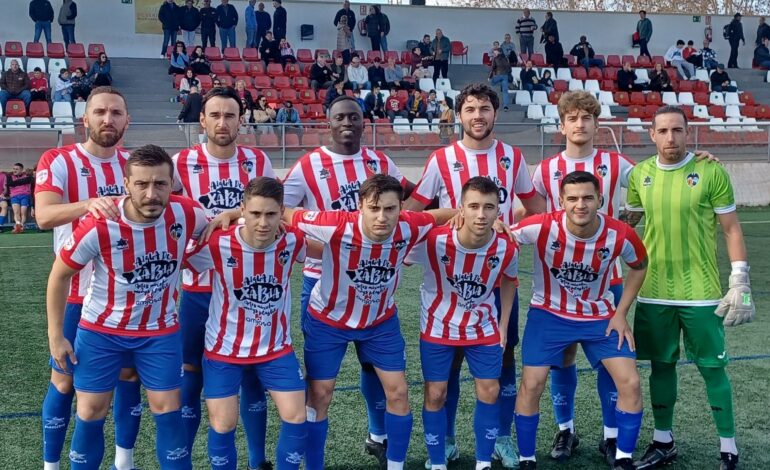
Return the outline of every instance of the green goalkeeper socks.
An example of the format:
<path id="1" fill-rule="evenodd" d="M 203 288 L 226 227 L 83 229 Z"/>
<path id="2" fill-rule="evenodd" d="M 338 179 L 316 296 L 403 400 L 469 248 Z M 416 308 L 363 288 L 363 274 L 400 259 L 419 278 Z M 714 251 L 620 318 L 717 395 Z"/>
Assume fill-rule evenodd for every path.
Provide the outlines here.
<path id="1" fill-rule="evenodd" d="M 668 431 L 672 430 L 673 424 L 674 406 L 677 399 L 677 377 L 676 364 L 653 361 L 651 363 L 651 373 L 649 382 L 655 429 L 664 431 Z"/>
<path id="2" fill-rule="evenodd" d="M 730 438 L 735 436 L 735 432 L 732 395 L 731 384 L 724 368 L 720 367 L 697 367 L 705 381 L 707 394 L 713 417 L 719 436 L 725 438 Z"/>

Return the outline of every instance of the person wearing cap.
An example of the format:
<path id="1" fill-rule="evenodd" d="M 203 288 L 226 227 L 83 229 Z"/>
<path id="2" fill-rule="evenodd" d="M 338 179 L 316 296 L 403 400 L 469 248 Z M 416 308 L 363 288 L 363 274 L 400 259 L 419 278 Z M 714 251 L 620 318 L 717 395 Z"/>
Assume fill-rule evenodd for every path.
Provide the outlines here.
<path id="1" fill-rule="evenodd" d="M 728 74 L 724 69 L 724 64 L 717 64 L 716 70 L 712 73 L 710 77 L 711 87 L 711 92 L 737 92 L 737 87 L 732 85 L 731 84 L 731 80 Z"/>
<path id="2" fill-rule="evenodd" d="M 742 16 L 740 13 L 736 13 L 733 19 L 729 25 L 728 41 L 730 45 L 730 54 L 727 65 L 728 68 L 738 68 L 738 63 L 737 63 L 739 43 L 742 41 L 745 46 L 745 40 L 741 20 Z"/>

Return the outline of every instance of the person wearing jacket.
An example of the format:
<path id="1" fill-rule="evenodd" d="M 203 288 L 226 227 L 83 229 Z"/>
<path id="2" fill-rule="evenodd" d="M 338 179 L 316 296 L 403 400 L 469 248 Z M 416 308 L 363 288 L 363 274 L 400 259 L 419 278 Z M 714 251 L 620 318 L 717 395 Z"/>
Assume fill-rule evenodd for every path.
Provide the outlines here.
<path id="1" fill-rule="evenodd" d="M 193 0 L 185 0 L 185 6 L 178 8 L 179 20 L 179 24 L 182 31 L 184 43 L 190 48 L 194 47 L 196 31 L 201 22 L 201 17 L 200 12 L 197 8 L 193 6 Z"/>
<path id="2" fill-rule="evenodd" d="M 504 111 L 508 111 L 509 97 L 509 77 L 511 74 L 511 68 L 510 63 L 500 49 L 496 47 L 493 52 L 492 64 L 489 77 L 489 81 L 493 88 L 500 84 Z"/>
<path id="3" fill-rule="evenodd" d="M 200 23 L 202 42 L 204 50 L 207 46 L 216 47 L 216 31 L 217 13 L 215 8 L 211 7 L 211 0 L 203 0 L 203 7 L 199 10 L 200 16 Z"/>
<path id="4" fill-rule="evenodd" d="M 58 15 L 58 22 L 61 28 L 64 44 L 65 42 L 65 47 L 76 42 L 75 37 L 75 19 L 77 16 L 77 4 L 72 0 L 63 0 L 63 2 Z"/>
<path id="5" fill-rule="evenodd" d="M 19 59 L 12 59 L 10 63 L 10 68 L 2 73 L 0 77 L 0 105 L 4 111 L 6 104 L 9 99 L 22 99 L 28 109 L 31 99 L 31 94 L 29 90 L 29 75 L 21 69 L 19 63 Z"/>
<path id="6" fill-rule="evenodd" d="M 260 48 L 261 42 L 264 38 L 266 33 L 270 30 L 272 26 L 272 22 L 271 15 L 264 10 L 264 3 L 260 2 L 257 6 L 257 9 L 255 13 L 256 23 L 256 31 L 255 48 Z"/>
<path id="7" fill-rule="evenodd" d="M 741 41 L 745 47 L 745 39 L 741 22 L 742 16 L 740 13 L 736 13 L 733 19 L 729 25 L 729 35 L 728 40 L 730 47 L 730 54 L 727 65 L 728 68 L 738 68 L 737 60 L 738 58 L 738 49 Z"/>
<path id="8" fill-rule="evenodd" d="M 184 74 L 186 69 L 190 66 L 190 61 L 186 51 L 185 43 L 181 41 L 177 41 L 174 50 L 171 55 L 170 64 L 168 71 L 168 75 L 179 74 Z"/>
<path id="9" fill-rule="evenodd" d="M 381 40 L 384 30 L 384 23 L 382 19 L 382 15 L 380 11 L 380 7 L 376 5 L 372 5 L 369 9 L 369 15 L 367 15 L 365 19 L 366 31 L 366 35 L 370 38 L 371 44 L 371 50 L 376 51 L 381 50 Z"/>
<path id="10" fill-rule="evenodd" d="M 381 60 L 379 57 L 375 57 L 373 64 L 368 70 L 368 78 L 371 86 L 378 85 L 381 87 L 386 86 L 387 82 L 385 75 L 385 71 L 381 65 Z"/>
<path id="11" fill-rule="evenodd" d="M 177 34 L 179 27 L 179 21 L 178 6 L 176 5 L 174 0 L 165 0 L 165 2 L 161 4 L 158 14 L 158 19 L 161 23 L 164 37 L 161 52 L 161 58 L 165 58 L 167 49 L 169 45 L 175 45 L 177 38 Z"/>
<path id="12" fill-rule="evenodd" d="M 343 16 L 346 17 L 347 25 L 353 25 L 353 28 L 356 24 L 356 16 L 354 11 L 350 7 L 350 1 L 346 0 L 343 3 L 343 8 L 337 11 L 333 23 L 335 27 L 338 27 L 340 20 Z M 354 38 L 351 38 L 352 46 L 355 50 L 355 43 Z"/>
<path id="13" fill-rule="evenodd" d="M 49 0 L 32 0 L 29 5 L 29 15 L 34 23 L 34 37 L 33 42 L 39 42 L 41 34 L 42 32 L 45 36 L 47 45 L 51 43 L 51 27 L 54 17 L 54 13 L 53 8 Z"/>
<path id="14" fill-rule="evenodd" d="M 440 77 L 443 78 L 448 78 L 448 65 L 451 49 L 451 43 L 448 37 L 444 36 L 441 29 L 437 29 L 436 34 L 432 42 L 431 47 L 434 54 L 433 61 L 432 63 L 434 67 L 433 79 L 434 81 Z"/>
<path id="15" fill-rule="evenodd" d="M 331 103 L 337 98 L 345 95 L 344 88 L 346 84 L 342 81 L 336 81 L 332 86 L 328 88 L 324 104 L 325 109 L 328 111 Z"/>
<path id="16" fill-rule="evenodd" d="M 651 59 L 651 56 L 647 46 L 651 38 L 653 31 L 653 27 L 650 19 L 647 18 L 645 10 L 640 10 L 639 14 L 640 18 L 637 24 L 636 31 L 639 36 L 640 56 L 645 55 Z"/>
<path id="17" fill-rule="evenodd" d="M 48 97 L 49 84 L 47 79 L 43 73 L 40 67 L 36 67 L 33 72 L 32 78 L 30 80 L 31 101 L 47 101 Z"/>
<path id="18" fill-rule="evenodd" d="M 276 40 L 279 41 L 282 39 L 286 38 L 287 28 L 287 14 L 286 10 L 282 5 L 282 0 L 274 0 L 273 3 L 274 8 L 273 21 L 273 33 Z"/>
<path id="19" fill-rule="evenodd" d="M 226 47 L 236 47 L 236 28 L 239 18 L 236 8 L 229 4 L 229 0 L 221 0 L 221 4 L 216 8 L 217 16 L 217 24 L 219 28 L 219 32 L 221 43 L 221 49 L 223 53 Z"/>
<path id="20" fill-rule="evenodd" d="M 327 64 L 327 57 L 323 55 L 318 55 L 315 63 L 311 66 L 310 71 L 311 88 L 316 92 L 321 88 L 326 89 L 333 84 L 332 71 Z"/>
<path id="21" fill-rule="evenodd" d="M 71 78 L 72 88 L 72 101 L 86 101 L 91 91 L 91 82 L 83 68 L 78 67 L 73 73 Z"/>
<path id="22" fill-rule="evenodd" d="M 384 99 L 379 86 L 373 84 L 371 93 L 368 94 L 364 100 L 365 116 L 369 118 L 371 122 L 374 122 L 376 118 L 385 118 L 385 106 Z"/>
<path id="23" fill-rule="evenodd" d="M 53 102 L 63 102 L 72 103 L 72 83 L 70 79 L 70 72 L 66 68 L 62 68 L 56 82 L 53 97 Z"/>
<path id="24" fill-rule="evenodd" d="M 196 75 L 208 75 L 211 73 L 210 62 L 206 57 L 202 46 L 195 46 L 194 50 L 190 56 L 190 66 Z"/>
<path id="25" fill-rule="evenodd" d="M 546 42 L 549 36 L 553 35 L 555 39 L 555 42 L 559 43 L 559 37 L 558 26 L 556 21 L 553 17 L 553 13 L 549 11 L 546 14 L 546 19 L 541 27 L 541 31 L 542 33 L 540 41 L 541 44 Z"/>
<path id="26" fill-rule="evenodd" d="M 257 47 L 257 29 L 256 16 L 254 6 L 256 4 L 256 0 L 249 0 L 245 9 L 244 18 L 246 34 L 246 48 L 253 48 Z"/>
<path id="27" fill-rule="evenodd" d="M 279 42 L 273 38 L 273 34 L 271 31 L 267 31 L 259 49 L 260 55 L 266 66 L 270 61 L 275 62 L 279 62 L 281 57 L 280 54 Z"/>
<path id="28" fill-rule="evenodd" d="M 110 74 L 111 70 L 110 62 L 105 53 L 101 53 L 98 60 L 92 64 L 91 68 L 88 74 L 88 78 L 92 80 L 94 87 L 103 86 L 109 86 L 112 82 L 112 78 Z"/>
<path id="29" fill-rule="evenodd" d="M 388 51 L 387 37 L 390 31 L 390 24 L 388 16 L 380 10 L 381 22 L 382 20 L 380 43 L 380 48 L 383 53 Z"/>
<path id="30" fill-rule="evenodd" d="M 298 110 L 293 107 L 293 103 L 290 101 L 286 101 L 283 107 L 278 110 L 276 117 L 276 123 L 284 124 L 281 128 L 282 132 L 298 135 L 299 140 L 301 141 L 303 133 L 303 129 L 300 125 L 300 116 Z"/>
<path id="31" fill-rule="evenodd" d="M 406 108 L 407 114 L 407 118 L 411 124 L 415 118 L 422 118 L 427 119 L 426 108 L 427 108 L 425 100 L 420 90 L 415 89 L 408 99 Z"/>
<path id="32" fill-rule="evenodd" d="M 200 115 L 202 111 L 202 96 L 197 85 L 191 86 L 184 103 L 183 107 L 178 116 L 177 123 L 185 125 L 185 132 L 187 136 L 189 147 L 198 143 L 198 136 L 200 128 Z"/>

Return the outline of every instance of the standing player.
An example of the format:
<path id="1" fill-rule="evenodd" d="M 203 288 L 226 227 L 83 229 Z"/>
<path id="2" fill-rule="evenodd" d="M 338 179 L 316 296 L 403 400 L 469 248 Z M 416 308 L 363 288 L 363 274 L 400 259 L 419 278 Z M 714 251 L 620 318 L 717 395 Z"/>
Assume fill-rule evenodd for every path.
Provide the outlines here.
<path id="1" fill-rule="evenodd" d="M 74 368 L 74 385 L 77 395 L 77 414 L 70 455 L 71 468 L 75 470 L 99 469 L 104 452 L 104 420 L 124 361 L 129 358 L 135 364 L 147 393 L 150 408 L 154 415 L 157 429 L 156 453 L 161 469 L 192 469 L 191 458 L 181 428 L 180 394 L 182 362 L 181 342 L 176 311 L 177 282 L 186 244 L 202 232 L 206 224 L 205 213 L 190 200 L 170 195 L 173 175 L 173 161 L 160 147 L 149 145 L 136 150 L 126 162 L 124 184 L 128 196 L 113 201 L 118 214 L 117 220 L 93 217 L 85 219 L 64 243 L 50 274 L 47 293 L 48 331 L 51 354 L 58 367 L 64 370 Z M 63 331 L 65 303 L 70 280 L 91 261 L 94 267 L 74 346 L 66 338 Z"/>
<path id="2" fill-rule="evenodd" d="M 407 264 L 420 264 L 425 268 L 421 293 L 421 328 L 420 351 L 425 390 L 423 416 L 425 440 L 433 470 L 446 470 L 445 438 L 447 421 L 445 404 L 450 370 L 457 349 L 462 350 L 475 380 L 477 398 L 473 425 L 476 438 L 476 470 L 489 469 L 499 429 L 499 381 L 508 323 L 515 295 L 518 251 L 516 245 L 506 235 L 495 233 L 493 226 L 499 214 L 498 186 L 488 178 L 476 176 L 468 180 L 462 187 L 460 209 L 464 222 L 459 230 L 446 225 L 432 229 L 425 241 L 419 244 L 407 259 Z M 494 291 L 499 285 L 501 309 L 499 327 Z"/>
<path id="3" fill-rule="evenodd" d="M 535 244 L 533 293 L 522 345 L 522 380 L 517 400 L 515 421 L 521 469 L 536 469 L 535 454 L 540 400 L 550 368 L 562 365 L 565 348 L 579 342 L 594 368 L 601 364 L 606 368 L 618 389 L 617 405 L 615 410 L 618 429 L 616 457 L 612 468 L 622 470 L 633 469 L 632 453 L 635 447 L 642 421 L 642 399 L 635 359 L 633 337 L 626 318 L 629 309 L 644 280 L 646 269 L 646 252 L 639 238 L 630 226 L 598 212 L 601 202 L 600 181 L 589 172 L 575 171 L 565 176 L 561 183 L 560 204 L 563 210 L 528 217 L 514 227 L 514 235 L 519 244 Z M 625 290 L 616 309 L 612 293 L 608 289 L 617 258 L 622 258 L 631 269 L 627 277 Z"/>
<path id="4" fill-rule="evenodd" d="M 235 143 L 243 120 L 244 108 L 234 88 L 213 88 L 203 99 L 200 122 L 208 137 L 208 142 L 182 151 L 173 157 L 175 168 L 174 191 L 199 202 L 210 219 L 225 211 L 237 208 L 241 204 L 244 189 L 250 180 L 259 176 L 274 177 L 270 160 L 263 152 L 255 148 L 240 146 Z M 188 447 L 192 449 L 201 419 L 201 392 L 203 385 L 201 365 L 204 348 L 205 327 L 211 300 L 211 273 L 205 270 L 196 276 L 186 269 L 183 273 L 183 293 L 180 305 L 185 367 L 182 389 L 182 413 L 188 438 Z M 249 468 L 267 468 L 265 445 L 267 407 L 264 389 L 253 373 L 244 376 L 241 405 L 241 415 L 246 433 L 249 452 Z"/>
<path id="5" fill-rule="evenodd" d="M 544 198 L 535 192 L 521 151 L 494 138 L 492 134 L 499 107 L 498 94 L 486 84 L 470 84 L 464 88 L 457 98 L 456 108 L 464 130 L 463 140 L 432 153 L 426 165 L 423 175 L 404 207 L 408 210 L 422 210 L 437 196 L 441 208 L 459 208 L 462 187 L 473 176 L 486 176 L 498 185 L 500 217 L 507 226 L 514 223 L 513 194 L 518 195 L 528 213 L 544 212 L 545 206 Z M 509 326 L 500 379 L 500 432 L 495 448 L 495 458 L 500 460 L 505 468 L 514 468 L 517 460 L 511 434 L 516 393 L 516 380 L 514 348 L 518 342 L 518 298 L 515 298 Z M 449 378 L 446 404 L 447 423 L 446 458 L 452 460 L 459 458 L 459 451 L 455 441 L 455 422 L 460 390 L 459 378 L 462 356 L 457 354 Z M 496 304 L 500 313 L 500 302 L 498 297 Z M 426 462 L 426 468 L 430 468 L 430 462 Z"/>
<path id="6" fill-rule="evenodd" d="M 344 96 L 333 101 L 329 107 L 331 142 L 329 147 L 320 147 L 302 156 L 287 175 L 284 182 L 286 207 L 292 208 L 300 206 L 307 210 L 322 211 L 339 210 L 349 212 L 358 210 L 359 202 L 358 196 L 361 183 L 374 174 L 388 174 L 399 180 L 408 194 L 413 186 L 403 177 L 393 161 L 383 153 L 360 146 L 365 121 L 359 105 L 353 98 Z M 366 403 L 368 418 L 368 436 L 365 443 L 365 451 L 378 459 L 381 464 L 386 462 L 385 449 L 385 394 L 372 364 L 361 361 L 360 389 Z M 319 260 L 307 257 L 303 273 L 303 283 L 300 312 L 303 318 L 306 314 L 310 294 L 321 275 L 321 264 Z"/>
<path id="7" fill-rule="evenodd" d="M 731 385 L 725 370 L 728 361 L 724 338 L 724 326 L 735 326 L 752 320 L 755 310 L 751 295 L 747 257 L 741 227 L 737 217 L 733 191 L 728 173 L 720 166 L 698 161 L 686 148 L 688 130 L 686 117 L 679 107 L 666 106 L 658 109 L 653 119 L 650 135 L 657 148 L 657 155 L 640 163 L 631 174 L 627 199 L 628 220 L 633 226 L 645 215 L 644 242 L 650 253 L 650 273 L 640 291 L 635 314 L 635 336 L 639 349 L 639 359 L 651 361 L 650 389 L 655 428 L 652 442 L 636 465 L 641 469 L 655 468 L 673 460 L 677 454 L 672 432 L 674 407 L 677 397 L 677 380 L 676 363 L 680 357 L 679 342 L 683 332 L 687 357 L 696 364 L 705 382 L 707 395 L 720 440 L 721 469 L 734 469 L 738 464 Z M 717 266 L 715 232 L 717 221 L 721 226 L 732 267 L 727 294 L 719 301 L 722 293 Z"/>
<path id="8" fill-rule="evenodd" d="M 283 187 L 277 180 L 259 176 L 247 183 L 241 208 L 245 223 L 225 231 L 216 231 L 207 243 L 200 244 L 187 260 L 195 272 L 212 272 L 214 290 L 206 328 L 206 342 L 203 363 L 204 389 L 210 422 L 208 437 L 208 454 L 213 469 L 235 470 L 237 466 L 235 433 L 238 417 L 238 392 L 243 376 L 254 375 L 269 390 L 282 421 L 277 446 L 276 464 L 278 469 L 298 469 L 304 455 L 307 437 L 305 403 L 305 385 L 300 367 L 291 345 L 290 328 L 291 291 L 290 280 L 293 262 L 305 260 L 305 236 L 295 228 L 278 235 L 283 209 Z"/>
<path id="9" fill-rule="evenodd" d="M 110 87 L 96 87 L 89 96 L 83 120 L 88 136 L 86 142 L 50 150 L 43 154 L 37 167 L 35 191 L 36 222 L 43 229 L 54 229 L 54 248 L 57 255 L 84 215 L 115 220 L 120 215 L 111 199 L 125 194 L 122 169 L 129 154 L 118 146 L 130 121 L 125 100 L 118 90 Z M 71 374 L 52 362 L 51 380 L 42 408 L 44 470 L 54 470 L 58 468 L 70 418 L 74 393 Z M 134 370 L 124 370 L 117 384 L 114 403 L 115 439 L 116 448 L 114 465 L 117 470 L 134 469 L 133 450 L 140 426 L 141 412 L 140 384 Z M 89 263 L 82 271 L 73 276 L 64 316 L 64 333 L 67 340 L 73 345 L 92 269 Z"/>

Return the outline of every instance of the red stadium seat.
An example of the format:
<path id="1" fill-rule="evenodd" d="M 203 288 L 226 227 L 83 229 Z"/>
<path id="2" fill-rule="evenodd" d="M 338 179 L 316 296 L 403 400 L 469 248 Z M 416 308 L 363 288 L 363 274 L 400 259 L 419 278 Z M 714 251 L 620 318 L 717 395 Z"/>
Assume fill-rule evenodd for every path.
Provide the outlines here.
<path id="1" fill-rule="evenodd" d="M 89 44 L 87 54 L 89 58 L 94 59 L 98 59 L 101 53 L 105 53 L 105 48 L 103 44 L 99 43 L 93 43 Z"/>
<path id="2" fill-rule="evenodd" d="M 412 52 L 410 51 L 402 51 L 401 54 L 401 63 L 404 65 L 411 65 L 412 56 Z"/>
<path id="3" fill-rule="evenodd" d="M 695 103 L 701 105 L 708 105 L 709 103 L 709 97 L 708 93 L 700 92 L 696 92 L 693 96 Z"/>
<path id="4" fill-rule="evenodd" d="M 492 60 L 488 52 L 484 52 L 482 58 L 482 63 L 487 66 L 491 66 L 492 64 Z"/>
<path id="5" fill-rule="evenodd" d="M 755 105 L 751 104 L 747 104 L 747 105 L 741 107 L 741 113 L 743 117 L 750 118 L 756 118 L 757 108 Z"/>
<path id="6" fill-rule="evenodd" d="M 384 61 L 387 62 L 392 58 L 395 62 L 396 64 L 400 64 L 400 59 L 398 51 L 394 51 L 393 50 L 389 51 L 386 51 L 384 55 Z"/>
<path id="7" fill-rule="evenodd" d="M 52 58 L 65 58 L 65 51 L 64 44 L 60 43 L 51 43 L 46 45 L 46 53 L 47 57 Z"/>
<path id="8" fill-rule="evenodd" d="M 708 111 L 710 116 L 716 118 L 726 118 L 725 112 L 725 108 L 722 106 L 715 105 L 712 105 L 708 106 Z"/>
<path id="9" fill-rule="evenodd" d="M 649 105 L 658 105 L 658 106 L 662 105 L 662 98 L 660 93 L 658 92 L 651 92 L 646 95 L 646 103 Z"/>
<path id="10" fill-rule="evenodd" d="M 688 120 L 692 120 L 694 119 L 694 115 L 693 108 L 692 106 L 684 105 L 685 106 L 680 106 Z"/>
<path id="11" fill-rule="evenodd" d="M 588 79 L 599 80 L 603 78 L 602 74 L 602 70 L 597 67 L 590 67 L 588 73 Z"/>
<path id="12" fill-rule="evenodd" d="M 630 103 L 630 99 L 628 93 L 624 91 L 619 91 L 614 93 L 614 101 L 619 105 L 624 106 L 628 106 Z"/>
<path id="13" fill-rule="evenodd" d="M 632 66 L 636 66 L 636 61 L 634 56 L 632 55 L 623 55 L 621 59 L 622 64 L 624 64 L 627 62 L 631 64 Z"/>
<path id="14" fill-rule="evenodd" d="M 641 55 L 637 57 L 637 65 L 640 67 L 648 68 L 652 68 L 654 65 L 649 57 L 644 55 Z"/>
<path id="15" fill-rule="evenodd" d="M 46 118 L 51 117 L 51 114 L 48 102 L 44 101 L 32 101 L 30 104 L 29 113 L 30 117 L 42 117 Z"/>
<path id="16" fill-rule="evenodd" d="M 605 67 L 602 73 L 603 77 L 603 79 L 608 80 L 616 80 L 618 69 L 620 68 L 607 66 L 608 67 Z"/>
<path id="17" fill-rule="evenodd" d="M 212 73 L 218 76 L 222 75 L 226 75 L 228 73 L 225 65 L 224 62 L 219 61 L 217 62 L 212 62 L 210 67 L 211 73 Z"/>
<path id="18" fill-rule="evenodd" d="M 249 75 L 248 71 L 245 64 L 242 62 L 239 61 L 235 62 L 229 62 L 229 70 L 230 74 L 234 77 L 248 77 Z"/>
<path id="19" fill-rule="evenodd" d="M 256 62 L 260 60 L 259 58 L 259 54 L 258 49 L 254 48 L 244 48 L 243 51 L 242 57 L 244 61 L 249 62 Z"/>
<path id="20" fill-rule="evenodd" d="M 272 88 L 272 82 L 270 78 L 266 75 L 258 75 L 254 77 L 254 85 L 256 89 L 265 89 Z"/>
<path id="21" fill-rule="evenodd" d="M 461 63 L 467 63 L 468 59 L 468 46 L 461 41 L 450 41 L 450 48 L 451 52 L 450 56 L 450 60 L 456 57 L 461 57 Z"/>
<path id="22" fill-rule="evenodd" d="M 298 49 L 296 57 L 299 63 L 311 64 L 315 61 L 313 57 L 312 53 L 310 49 Z"/>
<path id="23" fill-rule="evenodd" d="M 320 119 L 325 117 L 325 113 L 322 104 L 318 103 L 312 103 L 307 105 L 307 114 L 313 119 Z"/>
<path id="24" fill-rule="evenodd" d="M 210 46 L 205 48 L 205 55 L 208 60 L 213 62 L 216 61 L 221 61 L 222 59 L 221 53 L 219 48 L 217 47 Z"/>
<path id="25" fill-rule="evenodd" d="M 695 80 L 694 90 L 695 92 L 704 93 L 709 93 L 710 89 L 709 88 L 709 84 L 706 82 L 702 82 L 704 81 L 697 80 L 696 82 Z M 677 74 L 673 74 L 674 77 Z M 670 76 L 672 76 L 671 73 Z"/>
<path id="26" fill-rule="evenodd" d="M 229 61 L 240 61 L 241 57 L 239 49 L 235 47 L 226 47 L 223 56 L 224 60 Z"/>
<path id="27" fill-rule="evenodd" d="M 320 101 L 316 95 L 315 91 L 311 89 L 304 89 L 300 91 L 300 101 L 305 104 L 310 105 L 308 104 L 313 104 L 320 103 Z"/>
<path id="28" fill-rule="evenodd" d="M 654 55 L 656 56 L 652 56 L 651 62 L 653 67 L 657 64 L 659 63 L 664 67 L 666 66 L 666 62 L 664 57 L 659 55 Z"/>
<path id="29" fill-rule="evenodd" d="M 259 146 L 268 148 L 273 147 L 279 147 L 279 140 L 277 134 L 268 133 L 270 134 L 261 134 L 259 140 Z"/>
<path id="30" fill-rule="evenodd" d="M 7 57 L 11 57 L 15 58 L 22 57 L 23 55 L 22 43 L 18 41 L 9 41 L 5 43 L 4 54 Z"/>
<path id="31" fill-rule="evenodd" d="M 549 103 L 556 105 L 563 94 L 563 91 L 553 91 L 548 95 L 548 99 Z"/>
<path id="32" fill-rule="evenodd" d="M 278 76 L 283 75 L 283 68 L 280 63 L 269 63 L 267 66 L 267 73 L 269 76 L 274 78 Z"/>
<path id="33" fill-rule="evenodd" d="M 319 89 L 317 93 L 319 101 L 322 103 L 324 103 L 326 99 L 327 91 L 329 90 L 322 88 L 320 89 Z"/>
<path id="34" fill-rule="evenodd" d="M 183 74 L 174 74 L 173 77 L 173 88 L 178 89 L 179 89 L 180 85 L 181 85 L 181 81 L 184 76 Z"/>
<path id="35" fill-rule="evenodd" d="M 301 69 L 299 64 L 293 63 L 288 63 L 287 62 L 286 67 L 284 72 L 286 76 L 291 77 L 297 77 L 301 75 Z"/>
<path id="36" fill-rule="evenodd" d="M 756 111 L 756 118 L 759 119 L 770 119 L 770 105 L 760 104 L 762 105 L 757 106 Z"/>
<path id="37" fill-rule="evenodd" d="M 373 63 L 375 59 L 375 58 L 379 58 L 381 62 L 382 60 L 382 55 L 380 51 L 378 49 L 377 51 L 371 50 L 373 51 L 368 51 L 367 54 L 366 61 L 369 63 Z"/>
<path id="38" fill-rule="evenodd" d="M 264 64 L 263 62 L 259 61 L 257 62 L 250 62 L 248 68 L 249 74 L 255 77 L 259 76 L 266 75 Z"/>
<path id="39" fill-rule="evenodd" d="M 630 104 L 641 105 L 645 104 L 645 97 L 643 92 L 632 92 L 630 96 Z"/>
<path id="40" fill-rule="evenodd" d="M 563 92 L 568 91 L 569 85 L 569 83 L 565 80 L 554 80 L 554 90 L 556 91 Z"/>
<path id="41" fill-rule="evenodd" d="M 291 82 L 290 78 L 284 75 L 282 75 L 274 78 L 273 82 L 274 88 L 278 89 L 291 88 Z"/>
<path id="42" fill-rule="evenodd" d="M 44 57 L 44 52 L 43 45 L 38 42 L 28 42 L 26 45 L 26 56 L 29 58 L 40 58 Z"/>
<path id="43" fill-rule="evenodd" d="M 601 82 L 601 89 L 604 91 L 609 91 L 613 92 L 617 91 L 617 84 L 614 80 L 610 80 L 606 79 Z"/>
<path id="44" fill-rule="evenodd" d="M 199 81 L 202 89 L 202 93 L 204 93 L 208 91 L 213 87 L 213 83 L 211 77 L 208 75 L 200 75 L 196 77 Z"/>
<path id="45" fill-rule="evenodd" d="M 27 113 L 24 101 L 16 99 L 12 99 L 7 101 L 6 108 L 6 117 L 25 117 Z"/>
<path id="46" fill-rule="evenodd" d="M 580 80 L 586 80 L 588 79 L 588 75 L 585 69 L 581 66 L 577 67 L 571 68 L 571 74 L 573 79 Z"/>
<path id="47" fill-rule="evenodd" d="M 747 91 L 745 91 L 739 95 L 739 101 L 744 104 L 747 105 L 754 105 L 755 101 L 754 97 L 752 93 Z"/>
<path id="48" fill-rule="evenodd" d="M 270 88 L 262 90 L 262 94 L 267 100 L 268 104 L 276 104 L 280 102 L 280 98 L 279 93 L 277 90 Z"/>
<path id="49" fill-rule="evenodd" d="M 620 62 L 620 58 L 619 55 L 608 55 L 607 57 L 606 66 L 612 67 L 621 68 L 623 64 Z"/>
<path id="50" fill-rule="evenodd" d="M 68 68 L 70 72 L 74 72 L 78 68 L 82 68 L 88 72 L 89 68 L 85 58 L 73 58 L 69 60 Z"/>
<path id="51" fill-rule="evenodd" d="M 67 53 L 68 58 L 86 58 L 86 54 L 84 45 L 80 43 L 71 43 L 66 47 Z"/>
<path id="52" fill-rule="evenodd" d="M 679 82 L 678 91 L 681 92 L 691 92 L 691 94 L 694 90 L 694 82 L 689 80 L 684 80 Z"/>
<path id="53" fill-rule="evenodd" d="M 359 57 L 362 64 L 366 64 L 367 63 L 366 59 L 366 55 L 363 50 L 355 50 L 354 54 L 355 54 Z"/>
<path id="54" fill-rule="evenodd" d="M 308 78 L 306 77 L 295 77 L 293 81 L 293 88 L 297 90 L 302 90 L 307 89 L 310 87 Z"/>
<path id="55" fill-rule="evenodd" d="M 543 55 L 538 53 L 534 53 L 530 58 L 530 59 L 535 67 L 542 67 L 546 65 L 545 59 Z"/>
<path id="56" fill-rule="evenodd" d="M 660 106 L 658 105 L 652 104 L 648 104 L 644 106 L 644 119 L 647 120 L 651 120 L 657 110 Z"/>

